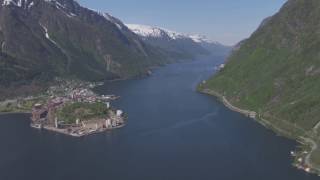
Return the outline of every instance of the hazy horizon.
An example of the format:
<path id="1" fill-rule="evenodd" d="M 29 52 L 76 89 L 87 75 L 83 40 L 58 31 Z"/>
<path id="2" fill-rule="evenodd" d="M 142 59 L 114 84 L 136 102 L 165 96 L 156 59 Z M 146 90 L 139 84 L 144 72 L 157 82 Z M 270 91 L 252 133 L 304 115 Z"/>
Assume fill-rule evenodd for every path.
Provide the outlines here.
<path id="1" fill-rule="evenodd" d="M 114 16 L 121 19 L 124 23 L 133 24 L 140 24 L 160 27 L 187 34 L 197 34 L 204 35 L 211 39 L 227 45 L 233 45 L 242 40 L 249 37 L 256 29 L 264 19 L 276 13 L 287 0 L 272 0 L 268 1 L 260 0 L 245 0 L 239 1 L 227 0 L 223 1 L 217 0 L 207 0 L 197 1 L 187 0 L 182 3 L 181 2 L 164 0 L 142 0 L 138 1 L 120 0 L 111 0 L 107 1 L 93 0 L 78 0 L 83 6 L 105 12 L 109 13 Z"/>

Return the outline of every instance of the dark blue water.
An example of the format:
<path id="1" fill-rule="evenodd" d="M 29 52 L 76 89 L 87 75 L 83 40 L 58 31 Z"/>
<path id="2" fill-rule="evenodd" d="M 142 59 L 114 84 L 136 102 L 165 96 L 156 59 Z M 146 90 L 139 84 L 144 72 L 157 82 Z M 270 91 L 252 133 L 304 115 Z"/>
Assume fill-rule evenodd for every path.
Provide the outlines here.
<path id="1" fill-rule="evenodd" d="M 0 115 L 0 180 L 142 180 L 311 180 L 319 177 L 308 175 L 292 167 L 289 152 L 295 148 L 295 142 L 280 137 L 251 120 L 226 108 L 219 102 L 215 98 L 197 93 L 195 89 L 197 84 L 210 76 L 213 72 L 214 64 L 221 60 L 210 58 L 188 63 L 171 65 L 157 70 L 153 76 L 145 79 L 114 82 L 98 88 L 97 91 L 103 93 L 113 93 L 123 97 L 114 104 L 129 114 L 129 122 L 126 127 L 112 132 L 77 139 L 49 132 L 35 130 L 29 127 L 28 115 Z"/>

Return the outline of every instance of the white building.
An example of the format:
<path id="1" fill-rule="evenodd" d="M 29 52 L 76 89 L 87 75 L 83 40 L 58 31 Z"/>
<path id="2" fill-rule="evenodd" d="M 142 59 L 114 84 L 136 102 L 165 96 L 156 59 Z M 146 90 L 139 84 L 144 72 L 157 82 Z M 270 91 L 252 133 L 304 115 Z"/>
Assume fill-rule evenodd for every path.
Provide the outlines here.
<path id="1" fill-rule="evenodd" d="M 106 124 L 106 128 L 108 128 L 112 127 L 111 120 L 109 119 L 107 119 L 105 123 L 106 123 L 105 126 Z"/>
<path id="2" fill-rule="evenodd" d="M 117 116 L 119 117 L 123 115 L 123 111 L 121 110 L 117 110 L 116 113 Z"/>
<path id="3" fill-rule="evenodd" d="M 106 105 L 109 110 L 110 107 L 110 102 L 106 102 Z"/>
<path id="4" fill-rule="evenodd" d="M 56 116 L 55 121 L 55 128 L 58 128 L 59 126 L 58 122 L 58 118 Z"/>
<path id="5" fill-rule="evenodd" d="M 112 127 L 117 127 L 117 122 L 116 121 L 112 121 Z"/>

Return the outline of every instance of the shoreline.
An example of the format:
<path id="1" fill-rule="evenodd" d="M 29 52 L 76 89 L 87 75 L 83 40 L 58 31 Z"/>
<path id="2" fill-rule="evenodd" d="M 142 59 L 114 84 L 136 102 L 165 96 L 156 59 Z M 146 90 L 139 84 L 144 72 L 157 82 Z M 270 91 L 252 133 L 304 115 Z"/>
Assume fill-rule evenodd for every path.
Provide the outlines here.
<path id="1" fill-rule="evenodd" d="M 75 134 L 67 132 L 67 129 L 59 129 L 52 127 L 46 126 L 42 128 L 37 128 L 32 126 L 30 127 L 36 129 L 40 130 L 44 130 L 46 131 L 55 133 L 65 135 L 71 137 L 79 138 L 86 137 L 91 135 L 98 134 L 110 131 L 117 129 L 119 129 L 127 125 L 125 124 L 123 124 L 116 127 L 109 128 L 97 130 L 88 133 L 80 134 Z"/>
<path id="2" fill-rule="evenodd" d="M 31 114 L 31 112 L 0 112 L 0 117 L 1 115 L 5 115 L 18 114 Z"/>
<path id="3" fill-rule="evenodd" d="M 307 171 L 307 173 L 311 173 L 320 176 L 320 168 L 316 167 L 311 161 L 311 157 L 314 152 L 318 149 L 318 145 L 312 138 L 308 137 L 295 137 L 291 135 L 291 133 L 283 129 L 277 127 L 268 121 L 262 118 L 250 117 L 250 113 L 256 113 L 256 112 L 239 108 L 233 105 L 228 101 L 226 97 L 213 90 L 205 88 L 206 89 L 198 89 L 198 92 L 208 95 L 216 97 L 220 101 L 228 108 L 233 111 L 237 112 L 246 116 L 254 120 L 268 129 L 272 130 L 276 133 L 284 136 L 290 139 L 292 139 L 302 145 L 307 145 L 311 147 L 311 151 L 304 157 L 304 163 L 312 169 L 312 171 Z M 295 165 L 293 161 L 293 165 L 299 169 L 297 165 L 296 163 Z"/>
<path id="4" fill-rule="evenodd" d="M 47 95 L 41 95 L 41 99 L 39 99 L 40 95 L 35 97 L 31 96 L 22 98 L 20 97 L 13 99 L 2 101 L 0 103 L 3 107 L 0 112 L 0 115 L 21 114 L 30 115 L 31 123 L 31 128 L 48 130 L 49 131 L 74 137 L 82 137 L 124 127 L 125 115 L 124 117 L 122 111 L 111 108 L 110 102 L 119 98 L 118 96 L 112 95 L 108 96 L 104 95 L 99 95 L 92 90 L 98 86 L 103 86 L 105 82 L 94 82 L 96 83 L 65 81 L 60 85 L 51 87 L 46 91 Z M 96 128 L 90 126 L 95 126 L 89 123 L 85 124 L 83 123 L 81 128 L 72 124 L 67 125 L 60 128 L 58 126 L 57 109 L 71 102 L 71 104 L 75 103 L 94 104 L 91 106 L 98 106 L 94 103 L 100 103 L 104 107 L 103 111 L 109 111 L 104 115 L 109 119 L 101 119 L 97 122 L 95 122 Z M 66 114 L 66 116 L 71 116 L 71 114 Z"/>
<path id="5" fill-rule="evenodd" d="M 93 131 L 88 133 L 80 134 L 75 134 L 67 132 L 67 129 L 60 129 L 48 126 L 41 127 L 41 128 L 30 125 L 31 128 L 39 130 L 44 130 L 49 132 L 53 132 L 53 133 L 65 135 L 71 137 L 79 138 L 88 136 L 92 135 L 106 132 L 122 128 L 126 126 L 126 123 L 123 124 L 115 127 L 103 129 Z M 15 115 L 23 114 L 27 115 L 28 114 L 32 114 L 29 112 L 8 112 L 4 113 L 0 112 L 0 116 L 5 115 Z"/>

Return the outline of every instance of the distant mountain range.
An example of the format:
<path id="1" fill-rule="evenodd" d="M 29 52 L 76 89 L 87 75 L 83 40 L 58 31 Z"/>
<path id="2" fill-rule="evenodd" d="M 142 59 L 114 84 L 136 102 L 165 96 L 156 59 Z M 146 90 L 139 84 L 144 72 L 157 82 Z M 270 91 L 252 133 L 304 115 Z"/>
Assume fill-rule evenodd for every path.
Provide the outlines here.
<path id="1" fill-rule="evenodd" d="M 198 35 L 189 35 L 180 33 L 162 28 L 136 24 L 126 24 L 128 28 L 141 37 L 146 43 L 164 50 L 170 54 L 176 54 L 177 57 L 184 58 L 193 58 L 198 55 L 207 55 L 209 54 L 219 56 L 224 56 L 230 52 L 231 47 L 225 46 L 217 42 L 210 40 L 204 36 Z"/>
<path id="2" fill-rule="evenodd" d="M 32 90 L 38 85 L 42 85 L 50 81 L 56 77 L 78 79 L 89 81 L 96 81 L 117 78 L 127 78 L 146 74 L 148 70 L 152 67 L 170 63 L 177 59 L 189 58 L 197 54 L 207 54 L 206 50 L 190 40 L 180 40 L 190 42 L 190 46 L 196 48 L 191 52 L 187 52 L 187 47 L 191 50 L 188 44 L 179 44 L 184 51 L 168 51 L 168 49 L 160 48 L 154 44 L 148 42 L 143 38 L 132 31 L 118 19 L 106 13 L 103 13 L 83 7 L 73 0 L 0 0 L 0 89 L 0 94 L 18 94 L 27 92 L 32 83 Z M 20 92 L 17 87 L 24 87 Z M 178 44 L 173 48 L 179 48 Z"/>

